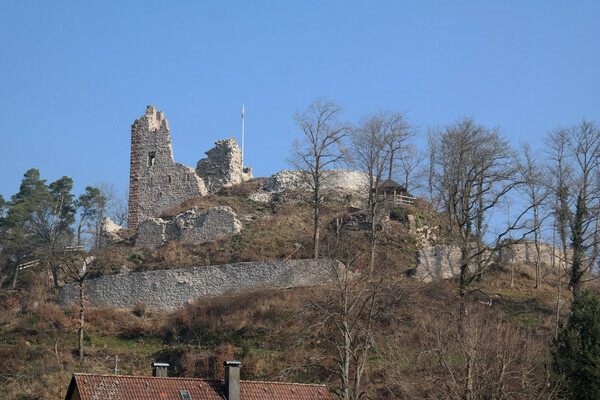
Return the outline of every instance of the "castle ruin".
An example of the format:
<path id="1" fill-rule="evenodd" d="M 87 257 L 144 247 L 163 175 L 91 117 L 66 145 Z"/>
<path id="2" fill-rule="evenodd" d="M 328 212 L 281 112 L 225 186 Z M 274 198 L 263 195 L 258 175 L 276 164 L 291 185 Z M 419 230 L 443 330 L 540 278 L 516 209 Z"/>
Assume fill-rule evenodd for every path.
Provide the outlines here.
<path id="1" fill-rule="evenodd" d="M 218 141 L 215 148 L 207 152 L 207 158 L 200 160 L 196 169 L 174 162 L 169 126 L 162 111 L 157 111 L 156 106 L 148 106 L 144 115 L 131 126 L 131 150 L 128 227 L 135 230 L 140 223 L 151 218 L 159 217 L 164 211 L 189 199 L 199 197 L 218 190 L 225 186 L 241 182 L 252 178 L 251 168 L 242 167 L 241 151 L 234 138 Z"/>

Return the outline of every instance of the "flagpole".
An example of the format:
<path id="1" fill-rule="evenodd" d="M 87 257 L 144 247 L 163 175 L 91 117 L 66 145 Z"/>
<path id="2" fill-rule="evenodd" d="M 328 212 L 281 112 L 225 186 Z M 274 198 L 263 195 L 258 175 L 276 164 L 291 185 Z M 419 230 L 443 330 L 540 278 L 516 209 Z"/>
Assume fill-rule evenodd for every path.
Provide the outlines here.
<path id="1" fill-rule="evenodd" d="M 244 164 L 244 104 L 242 107 L 242 144 L 241 148 L 242 156 L 242 168 Z"/>

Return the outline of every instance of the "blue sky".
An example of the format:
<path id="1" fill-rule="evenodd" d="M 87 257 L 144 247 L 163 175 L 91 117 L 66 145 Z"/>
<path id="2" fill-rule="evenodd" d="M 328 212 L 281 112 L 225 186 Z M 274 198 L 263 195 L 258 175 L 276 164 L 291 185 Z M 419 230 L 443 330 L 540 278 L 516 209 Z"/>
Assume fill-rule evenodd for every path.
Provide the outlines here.
<path id="1" fill-rule="evenodd" d="M 163 110 L 170 123 L 175 160 L 193 167 L 216 140 L 233 136 L 240 139 L 242 102 L 246 111 L 246 164 L 254 168 L 255 176 L 267 176 L 286 167 L 293 139 L 301 136 L 291 117 L 319 96 L 331 98 L 344 107 L 344 118 L 354 122 L 364 114 L 380 110 L 405 111 L 411 124 L 424 132 L 427 126 L 442 126 L 468 114 L 484 125 L 499 126 L 516 147 L 525 138 L 537 148 L 546 132 L 560 125 L 573 125 L 583 118 L 600 121 L 600 1 L 592 1 L 258 1 L 246 2 L 222 1 L 104 1 L 100 2 L 3 0 L 0 4 L 0 118 L 1 122 L 0 192 L 6 199 L 17 191 L 24 171 L 37 167 L 49 182 L 66 175 L 74 179 L 77 194 L 87 185 L 108 181 L 123 192 L 128 186 L 130 127 L 150 103 Z"/>

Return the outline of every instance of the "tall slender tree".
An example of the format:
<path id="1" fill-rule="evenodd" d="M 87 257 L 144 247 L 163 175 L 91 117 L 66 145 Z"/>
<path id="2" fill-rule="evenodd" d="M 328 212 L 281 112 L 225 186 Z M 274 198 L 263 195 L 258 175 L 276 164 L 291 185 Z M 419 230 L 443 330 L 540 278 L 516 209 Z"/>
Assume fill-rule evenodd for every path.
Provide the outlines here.
<path id="1" fill-rule="evenodd" d="M 50 200 L 50 196 L 45 180 L 40 179 L 39 169 L 30 169 L 25 173 L 20 186 L 19 192 L 12 196 L 6 215 L 2 220 L 1 239 L 3 250 L 8 256 L 7 260 L 13 264 L 13 275 L 11 287 L 16 288 L 20 265 L 28 257 L 32 256 L 35 250 L 41 247 L 43 243 L 40 227 L 46 216 L 42 211 Z"/>
<path id="2" fill-rule="evenodd" d="M 342 142 L 347 133 L 346 125 L 338 121 L 341 114 L 341 107 L 332 101 L 318 98 L 303 113 L 297 112 L 295 116 L 296 122 L 302 133 L 302 140 L 294 142 L 294 148 L 295 156 L 291 162 L 296 169 L 303 172 L 312 191 L 313 219 L 313 253 L 315 259 L 319 257 L 320 227 L 320 212 L 323 199 L 323 185 L 325 178 L 325 171 L 343 158 Z"/>
<path id="3" fill-rule="evenodd" d="M 522 149 L 522 158 L 520 166 L 520 177 L 523 182 L 522 187 L 528 202 L 531 207 L 530 229 L 533 234 L 533 240 L 535 248 L 535 288 L 538 289 L 541 285 L 541 246 L 542 224 L 548 215 L 543 215 L 543 206 L 550 193 L 548 189 L 550 183 L 548 181 L 547 176 L 544 172 L 544 167 L 536 160 L 537 158 L 528 143 L 523 143 L 521 147 Z"/>
<path id="4" fill-rule="evenodd" d="M 491 253 L 500 247 L 504 236 L 522 219 L 523 214 L 519 215 L 504 232 L 500 232 L 491 239 L 492 243 L 485 243 L 487 228 L 486 221 L 491 210 L 498 206 L 508 194 L 520 184 L 515 178 L 517 170 L 515 155 L 508 143 L 497 130 L 492 130 L 477 124 L 471 118 L 464 118 L 448 126 L 439 138 L 439 142 L 436 146 L 439 151 L 436 157 L 436 186 L 441 192 L 442 203 L 448 220 L 449 233 L 456 238 L 456 244 L 460 249 L 459 289 L 460 325 L 459 332 L 464 335 L 467 322 L 467 296 L 473 292 L 472 283 L 485 272 Z M 466 353 L 466 365 L 464 399 L 469 400 L 473 397 L 474 389 L 475 353 Z"/>

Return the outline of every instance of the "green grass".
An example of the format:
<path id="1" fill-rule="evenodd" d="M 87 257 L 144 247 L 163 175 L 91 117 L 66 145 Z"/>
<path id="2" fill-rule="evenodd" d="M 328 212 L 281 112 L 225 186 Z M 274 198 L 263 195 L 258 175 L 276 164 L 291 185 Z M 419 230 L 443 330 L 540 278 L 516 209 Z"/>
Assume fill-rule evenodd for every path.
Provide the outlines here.
<path id="1" fill-rule="evenodd" d="M 530 312 L 526 312 L 524 313 L 518 313 L 510 314 L 508 318 L 511 323 L 515 326 L 530 330 L 541 327 L 545 320 L 538 313 Z"/>
<path id="2" fill-rule="evenodd" d="M 137 338 L 133 339 L 127 338 L 121 338 L 117 336 L 106 336 L 88 335 L 88 345 L 92 348 L 106 348 L 113 350 L 125 351 L 140 354 L 150 354 L 156 351 L 162 347 L 162 341 L 157 338 Z"/>

